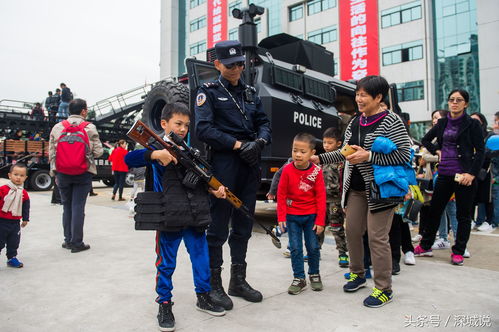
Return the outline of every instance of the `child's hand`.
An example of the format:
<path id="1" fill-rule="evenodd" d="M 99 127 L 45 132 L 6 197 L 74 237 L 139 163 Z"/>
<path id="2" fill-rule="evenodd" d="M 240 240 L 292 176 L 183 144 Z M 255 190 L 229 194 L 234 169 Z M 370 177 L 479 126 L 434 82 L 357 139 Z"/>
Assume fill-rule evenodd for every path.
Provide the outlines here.
<path id="1" fill-rule="evenodd" d="M 276 195 L 269 193 L 267 193 L 266 196 L 267 199 L 270 200 L 275 200 Z"/>
<path id="2" fill-rule="evenodd" d="M 315 164 L 319 164 L 320 162 L 319 156 L 317 155 L 313 155 L 312 157 L 311 155 L 310 161 Z"/>
<path id="3" fill-rule="evenodd" d="M 172 160 L 176 165 L 177 163 L 177 159 L 173 156 L 165 149 L 161 149 L 163 150 L 157 150 L 153 151 L 151 155 L 151 159 L 156 160 L 163 166 L 167 166 Z"/>
<path id="4" fill-rule="evenodd" d="M 218 189 L 218 190 L 209 189 L 210 193 L 211 193 L 216 197 L 221 199 L 225 199 L 227 197 L 226 192 L 226 187 L 222 186 L 221 185 Z"/>
<path id="5" fill-rule="evenodd" d="M 28 221 L 22 221 L 21 224 L 22 229 L 23 228 L 28 225 Z"/>
<path id="6" fill-rule="evenodd" d="M 409 191 L 404 197 L 404 201 L 410 200 L 412 197 L 412 192 L 410 189 Z"/>
<path id="7" fill-rule="evenodd" d="M 283 222 L 278 222 L 280 228 L 282 233 L 283 233 L 287 230 L 287 226 L 285 221 Z"/>
<path id="8" fill-rule="evenodd" d="M 313 228 L 313 230 L 315 230 L 317 235 L 321 234 L 324 231 L 325 227 L 323 226 L 318 225 L 314 225 Z"/>

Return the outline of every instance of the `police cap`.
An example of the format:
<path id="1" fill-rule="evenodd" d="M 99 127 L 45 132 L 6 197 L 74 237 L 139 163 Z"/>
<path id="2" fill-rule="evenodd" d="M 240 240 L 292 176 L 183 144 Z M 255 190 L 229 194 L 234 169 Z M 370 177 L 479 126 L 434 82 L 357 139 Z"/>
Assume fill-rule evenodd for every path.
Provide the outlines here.
<path id="1" fill-rule="evenodd" d="M 240 42 L 232 40 L 226 40 L 228 41 L 223 41 L 216 44 L 215 47 L 217 58 L 222 64 L 227 65 L 237 62 L 244 61 L 246 57 L 242 53 L 242 48 Z"/>

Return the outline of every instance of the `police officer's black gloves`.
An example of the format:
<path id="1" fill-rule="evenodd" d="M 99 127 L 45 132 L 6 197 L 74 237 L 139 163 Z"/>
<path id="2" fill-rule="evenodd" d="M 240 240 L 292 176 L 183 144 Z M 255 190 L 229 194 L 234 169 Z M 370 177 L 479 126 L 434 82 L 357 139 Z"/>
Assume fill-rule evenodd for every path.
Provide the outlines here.
<path id="1" fill-rule="evenodd" d="M 254 166 L 258 166 L 260 159 L 261 152 L 265 144 L 265 140 L 260 138 L 254 141 L 244 142 L 241 146 L 239 153 L 241 158 L 248 164 L 253 167 Z"/>

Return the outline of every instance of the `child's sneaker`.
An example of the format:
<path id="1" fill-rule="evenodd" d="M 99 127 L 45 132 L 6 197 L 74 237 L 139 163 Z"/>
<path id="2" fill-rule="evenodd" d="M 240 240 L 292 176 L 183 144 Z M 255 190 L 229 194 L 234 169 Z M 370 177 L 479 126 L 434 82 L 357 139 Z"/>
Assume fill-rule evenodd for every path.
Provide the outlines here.
<path id="1" fill-rule="evenodd" d="M 320 275 L 318 274 L 312 274 L 310 275 L 309 276 L 310 284 L 313 291 L 321 291 L 323 290 L 323 286 Z"/>
<path id="2" fill-rule="evenodd" d="M 347 268 L 349 265 L 349 259 L 348 255 L 344 254 L 343 255 L 339 255 L 339 266 L 343 268 Z"/>
<path id="3" fill-rule="evenodd" d="M 463 255 L 463 258 L 470 258 L 471 256 L 470 251 L 469 253 L 468 249 L 465 249 L 465 251 Z"/>
<path id="4" fill-rule="evenodd" d="M 205 312 L 213 316 L 222 316 L 226 314 L 224 308 L 214 303 L 209 294 L 210 293 L 197 293 L 197 300 L 198 298 L 196 305 L 197 310 Z"/>
<path id="5" fill-rule="evenodd" d="M 415 257 L 413 252 L 411 251 L 409 251 L 405 253 L 404 258 L 404 264 L 409 265 L 415 265 L 416 263 Z"/>
<path id="6" fill-rule="evenodd" d="M 161 303 L 159 305 L 159 309 L 157 317 L 158 321 L 159 330 L 162 331 L 174 331 L 175 329 L 175 319 L 172 310 L 172 304 L 173 304 L 170 300 L 169 302 Z"/>
<path id="7" fill-rule="evenodd" d="M 372 277 L 372 276 L 370 268 L 365 270 L 365 278 L 367 279 L 371 279 Z M 344 274 L 344 278 L 347 280 L 351 279 L 350 278 L 350 272 L 348 272 Z"/>
<path id="8" fill-rule="evenodd" d="M 344 291 L 347 292 L 354 292 L 361 288 L 366 286 L 366 278 L 362 278 L 356 274 L 351 272 L 349 276 L 350 276 L 349 280 L 348 281 L 343 287 Z"/>
<path id="9" fill-rule="evenodd" d="M 300 293 L 304 290 L 306 289 L 306 280 L 304 279 L 298 278 L 294 278 L 292 283 L 289 287 L 288 289 L 288 293 L 292 295 L 296 295 Z"/>
<path id="10" fill-rule="evenodd" d="M 424 249 L 419 245 L 415 247 L 414 251 L 414 255 L 420 257 L 426 256 L 427 257 L 433 257 L 432 249 L 430 249 L 426 250 Z"/>
<path id="11" fill-rule="evenodd" d="M 291 253 L 289 249 L 288 248 L 282 253 L 284 257 L 289 258 L 291 257 Z"/>
<path id="12" fill-rule="evenodd" d="M 21 268 L 23 267 L 23 263 L 19 261 L 15 256 L 7 261 L 7 265 L 10 267 L 15 268 Z"/>
<path id="13" fill-rule="evenodd" d="M 391 291 L 382 291 L 378 289 L 375 287 L 372 292 L 370 296 L 367 297 L 363 302 L 365 306 L 373 308 L 377 308 L 383 306 L 388 303 L 392 301 L 393 296 L 393 292 Z"/>
<path id="14" fill-rule="evenodd" d="M 462 266 L 464 261 L 464 259 L 462 255 L 458 255 L 453 253 L 451 255 L 451 262 L 453 265 L 457 265 Z"/>
<path id="15" fill-rule="evenodd" d="M 271 232 L 278 237 L 280 237 L 282 233 L 281 234 L 279 226 L 277 226 L 273 228 Z M 279 249 L 281 248 L 281 243 L 275 239 L 271 237 L 272 242 L 275 247 Z"/>
<path id="16" fill-rule="evenodd" d="M 413 243 L 417 243 L 420 242 L 421 238 L 422 240 L 422 235 L 418 234 L 416 235 L 411 239 Z"/>
<path id="17" fill-rule="evenodd" d="M 452 246 L 451 245 L 449 241 L 445 239 L 440 238 L 436 240 L 432 246 L 432 248 L 430 249 L 435 250 L 448 249 Z"/>

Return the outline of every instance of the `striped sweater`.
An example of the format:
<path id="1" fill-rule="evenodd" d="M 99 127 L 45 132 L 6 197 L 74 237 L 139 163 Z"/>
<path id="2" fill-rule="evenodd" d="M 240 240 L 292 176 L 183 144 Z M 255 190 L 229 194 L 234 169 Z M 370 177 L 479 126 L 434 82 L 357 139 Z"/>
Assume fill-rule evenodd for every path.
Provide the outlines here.
<path id="1" fill-rule="evenodd" d="M 374 211 L 392 206 L 392 204 L 374 203 L 369 202 L 369 189 L 370 183 L 374 178 L 374 174 L 372 164 L 381 165 L 400 165 L 410 161 L 410 152 L 411 142 L 404 125 L 399 116 L 390 111 L 381 121 L 374 132 L 367 134 L 362 145 L 365 150 L 370 151 L 373 143 L 376 138 L 380 136 L 386 137 L 396 144 L 398 149 L 389 154 L 371 152 L 371 157 L 369 161 L 358 164 L 356 164 L 363 178 L 368 201 L 369 210 Z M 345 199 L 350 187 L 351 178 L 353 167 L 347 160 L 345 163 L 343 179 L 344 179 L 342 195 L 342 207 L 346 206 Z M 345 161 L 345 157 L 340 152 L 341 148 L 332 152 L 324 153 L 319 156 L 321 164 L 327 164 Z M 355 135 L 359 129 L 358 122 L 359 117 L 354 117 L 347 127 L 345 133 L 344 145 L 349 143 L 354 131 Z"/>

